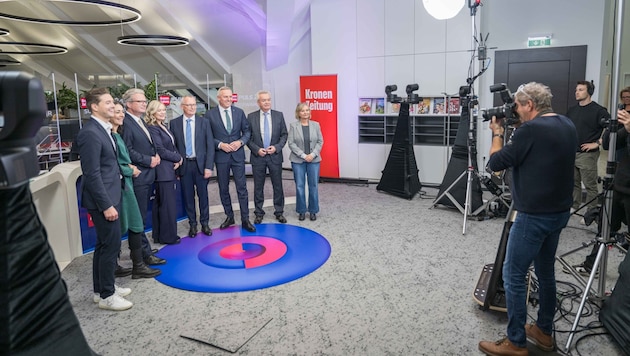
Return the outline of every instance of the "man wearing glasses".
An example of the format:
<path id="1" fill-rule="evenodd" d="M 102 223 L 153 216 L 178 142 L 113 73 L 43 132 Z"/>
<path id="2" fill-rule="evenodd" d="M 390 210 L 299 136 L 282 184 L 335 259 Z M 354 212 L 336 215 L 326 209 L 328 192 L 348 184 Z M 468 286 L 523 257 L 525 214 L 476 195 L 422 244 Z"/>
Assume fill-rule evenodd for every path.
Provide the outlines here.
<path id="1" fill-rule="evenodd" d="M 140 210 L 145 230 L 146 230 L 146 220 L 148 204 L 152 189 L 152 185 L 155 179 L 155 167 L 160 163 L 160 159 L 150 134 L 142 118 L 146 111 L 147 101 L 143 90 L 135 88 L 126 91 L 123 95 L 123 101 L 126 107 L 126 112 L 122 129 L 122 137 L 128 149 L 132 164 L 136 165 L 141 172 L 138 176 L 133 178 L 134 191 Z M 144 232 L 142 234 L 142 249 L 144 262 L 148 265 L 157 265 L 166 263 L 166 261 L 154 255 L 149 242 Z"/>
<path id="2" fill-rule="evenodd" d="M 510 230 L 504 263 L 502 268 L 508 316 L 507 337 L 495 342 L 485 341 L 479 342 L 479 349 L 489 355 L 528 355 L 527 338 L 542 350 L 551 351 L 555 345 L 551 335 L 556 305 L 555 258 L 560 232 L 567 224 L 572 203 L 573 171 L 577 142 L 576 128 L 569 118 L 554 113 L 551 104 L 552 93 L 548 87 L 539 83 L 531 82 L 520 87 L 514 95 L 516 111 L 521 123 L 505 147 L 503 142 L 504 122 L 493 117 L 489 126 L 493 133 L 488 168 L 497 172 L 511 167 L 513 173 L 512 193 L 514 208 L 518 213 Z M 539 284 L 539 295 L 540 305 L 537 322 L 527 325 L 527 294 L 526 275 L 533 261 Z"/>
<path id="3" fill-rule="evenodd" d="M 173 133 L 177 150 L 184 158 L 182 166 L 176 172 L 180 179 L 186 213 L 189 221 L 189 229 L 188 236 L 194 238 L 198 231 L 195 201 L 195 188 L 199 204 L 199 218 L 202 233 L 209 236 L 213 234 L 209 226 L 209 215 L 208 180 L 211 176 L 214 163 L 215 150 L 213 144 L 213 135 L 208 121 L 196 115 L 197 105 L 195 96 L 184 96 L 181 105 L 184 114 L 170 121 L 170 128 Z"/>
<path id="4" fill-rule="evenodd" d="M 591 99 L 595 89 L 594 83 L 587 81 L 578 81 L 576 88 L 575 95 L 578 105 L 572 107 L 567 111 L 567 115 L 573 122 L 576 128 L 578 136 L 578 145 L 576 145 L 576 156 L 574 172 L 575 177 L 573 195 L 573 203 L 572 207 L 573 211 L 577 211 L 580 207 L 582 203 L 582 182 L 586 190 L 586 198 L 585 202 L 589 208 L 597 207 L 598 202 L 596 198 L 598 193 L 597 182 L 597 164 L 600 154 L 599 152 L 600 140 L 605 124 L 606 119 L 610 119 L 610 115 L 606 109 Z"/>

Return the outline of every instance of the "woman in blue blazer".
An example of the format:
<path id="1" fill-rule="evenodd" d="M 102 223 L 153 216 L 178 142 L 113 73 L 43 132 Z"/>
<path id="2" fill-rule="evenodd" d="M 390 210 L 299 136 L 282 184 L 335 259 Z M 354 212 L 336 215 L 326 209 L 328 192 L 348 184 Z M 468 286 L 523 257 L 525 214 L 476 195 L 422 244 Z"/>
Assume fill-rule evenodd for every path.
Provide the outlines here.
<path id="1" fill-rule="evenodd" d="M 290 158 L 296 185 L 296 211 L 300 220 L 304 220 L 307 210 L 310 216 L 310 220 L 316 220 L 316 215 L 319 211 L 318 186 L 320 164 L 321 158 L 320 154 L 323 144 L 323 137 L 321 128 L 318 122 L 310 120 L 311 114 L 308 104 L 304 103 L 299 103 L 296 108 L 295 115 L 298 121 L 291 123 L 287 141 L 289 147 L 291 151 Z M 305 183 L 308 182 L 308 207 L 305 195 Z"/>
<path id="2" fill-rule="evenodd" d="M 148 104 L 144 118 L 156 146 L 157 152 L 162 162 L 156 167 L 155 192 L 155 198 L 152 209 L 153 229 L 152 235 L 155 242 L 165 244 L 176 244 L 181 241 L 177 233 L 176 190 L 176 176 L 175 171 L 182 163 L 182 158 L 175 146 L 173 134 L 167 128 L 164 123 L 166 116 L 166 109 L 165 105 L 158 101 L 154 100 Z"/>

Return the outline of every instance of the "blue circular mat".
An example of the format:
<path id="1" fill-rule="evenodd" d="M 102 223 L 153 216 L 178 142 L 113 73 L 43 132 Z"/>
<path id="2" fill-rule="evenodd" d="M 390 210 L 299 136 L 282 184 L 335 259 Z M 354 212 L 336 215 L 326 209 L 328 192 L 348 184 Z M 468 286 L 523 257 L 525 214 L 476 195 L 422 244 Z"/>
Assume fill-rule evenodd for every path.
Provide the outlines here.
<path id="1" fill-rule="evenodd" d="M 237 225 L 223 230 L 215 229 L 211 237 L 200 233 L 195 238 L 183 237 L 180 244 L 164 246 L 156 255 L 167 260 L 167 264 L 153 267 L 161 269 L 163 273 L 155 279 L 162 283 L 180 289 L 199 292 L 238 292 L 265 288 L 289 282 L 311 273 L 325 263 L 330 255 L 331 249 L 329 242 L 321 235 L 309 229 L 286 224 L 257 224 L 255 233 L 249 233 Z"/>

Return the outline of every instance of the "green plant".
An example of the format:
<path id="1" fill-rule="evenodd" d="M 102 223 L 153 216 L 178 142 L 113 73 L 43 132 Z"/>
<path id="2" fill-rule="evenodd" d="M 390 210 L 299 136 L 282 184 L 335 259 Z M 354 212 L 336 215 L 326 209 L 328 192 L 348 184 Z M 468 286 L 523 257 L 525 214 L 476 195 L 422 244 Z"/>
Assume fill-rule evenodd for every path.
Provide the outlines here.
<path id="1" fill-rule="evenodd" d="M 57 95 L 57 104 L 60 110 L 71 109 L 78 109 L 77 102 L 77 94 L 71 89 L 66 86 L 65 82 L 63 82 L 62 87 L 58 90 Z"/>

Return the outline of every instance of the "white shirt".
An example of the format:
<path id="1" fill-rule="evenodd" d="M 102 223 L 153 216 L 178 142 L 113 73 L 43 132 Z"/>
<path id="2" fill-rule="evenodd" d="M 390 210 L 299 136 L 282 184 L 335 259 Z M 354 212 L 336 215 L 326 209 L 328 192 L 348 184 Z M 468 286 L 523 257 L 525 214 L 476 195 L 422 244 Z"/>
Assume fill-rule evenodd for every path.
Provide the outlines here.
<path id="1" fill-rule="evenodd" d="M 130 113 L 128 113 L 136 122 L 141 128 L 144 132 L 148 138 L 151 143 L 152 141 L 152 139 L 150 134 L 143 121 L 138 117 Z"/>
<path id="2" fill-rule="evenodd" d="M 108 134 L 108 136 L 115 150 L 117 149 L 116 144 L 112 135 L 111 136 L 112 131 L 112 127 L 113 127 L 111 123 L 103 121 L 93 116 L 91 117 L 102 126 Z"/>
<path id="3" fill-rule="evenodd" d="M 263 138 L 263 142 L 264 142 L 265 132 L 264 126 L 264 122 L 265 116 L 263 111 L 261 109 L 260 114 L 260 124 L 261 138 Z M 272 126 L 271 111 L 269 111 L 267 116 L 269 121 L 269 136 L 271 139 L 272 133 Z"/>
<path id="4" fill-rule="evenodd" d="M 224 126 L 226 129 L 227 131 L 227 122 L 225 110 L 228 110 L 230 117 L 231 125 L 233 129 L 234 125 L 234 122 L 231 106 L 227 108 L 222 108 L 224 107 L 219 106 L 220 113 Z"/>

